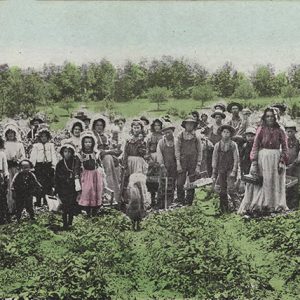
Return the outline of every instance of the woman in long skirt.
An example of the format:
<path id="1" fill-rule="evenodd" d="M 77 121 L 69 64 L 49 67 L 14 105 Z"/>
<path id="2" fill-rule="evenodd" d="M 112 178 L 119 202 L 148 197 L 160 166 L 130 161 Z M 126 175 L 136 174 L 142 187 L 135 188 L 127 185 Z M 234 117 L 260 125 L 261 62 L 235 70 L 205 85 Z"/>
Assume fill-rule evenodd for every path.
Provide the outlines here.
<path id="1" fill-rule="evenodd" d="M 250 156 L 252 163 L 250 171 L 251 175 L 262 177 L 263 181 L 262 185 L 255 185 L 251 183 L 247 183 L 244 197 L 242 202 L 238 211 L 239 214 L 268 213 L 288 210 L 286 203 L 285 177 L 286 173 L 286 164 L 288 159 L 287 154 L 287 137 L 282 127 L 278 123 L 277 118 L 278 118 L 276 110 L 269 107 L 264 112 L 262 119 L 261 126 L 258 127 Z"/>

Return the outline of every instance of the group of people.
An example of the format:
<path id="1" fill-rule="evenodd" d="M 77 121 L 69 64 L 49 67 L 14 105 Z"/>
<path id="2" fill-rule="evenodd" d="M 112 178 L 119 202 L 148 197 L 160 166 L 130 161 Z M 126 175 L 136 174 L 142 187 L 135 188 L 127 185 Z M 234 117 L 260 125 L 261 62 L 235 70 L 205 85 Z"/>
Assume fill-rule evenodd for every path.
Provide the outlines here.
<path id="1" fill-rule="evenodd" d="M 110 192 L 119 209 L 124 211 L 132 219 L 134 228 L 139 230 L 139 225 L 148 208 L 159 209 L 171 206 L 174 202 L 184 205 L 191 205 L 194 199 L 195 188 L 187 188 L 187 183 L 192 183 L 202 178 L 212 178 L 213 188 L 220 196 L 220 212 L 225 213 L 234 208 L 240 214 L 266 214 L 294 209 L 298 206 L 298 185 L 286 192 L 286 174 L 295 178 L 299 177 L 300 147 L 296 135 L 296 125 L 286 113 L 287 107 L 281 103 L 266 108 L 259 120 L 251 118 L 253 112 L 239 103 L 231 102 L 227 107 L 222 103 L 215 104 L 209 113 L 192 111 L 188 117 L 178 124 L 173 122 L 168 115 L 151 121 L 144 116 L 129 121 L 122 117 L 109 118 L 98 114 L 91 117 L 84 111 L 79 111 L 69 122 L 62 138 L 54 143 L 54 137 L 49 127 L 41 117 L 36 116 L 30 120 L 30 128 L 26 129 L 20 127 L 17 121 L 5 122 L 0 140 L 0 223 L 9 222 L 13 214 L 19 222 L 25 208 L 32 220 L 36 216 L 32 199 L 36 199 L 35 206 L 47 205 L 47 196 L 57 195 L 62 204 L 63 227 L 67 229 L 72 225 L 74 215 L 82 211 L 86 211 L 87 216 L 95 216 L 98 210 L 108 200 L 107 193 Z M 234 199 L 243 199 L 239 203 Z"/>

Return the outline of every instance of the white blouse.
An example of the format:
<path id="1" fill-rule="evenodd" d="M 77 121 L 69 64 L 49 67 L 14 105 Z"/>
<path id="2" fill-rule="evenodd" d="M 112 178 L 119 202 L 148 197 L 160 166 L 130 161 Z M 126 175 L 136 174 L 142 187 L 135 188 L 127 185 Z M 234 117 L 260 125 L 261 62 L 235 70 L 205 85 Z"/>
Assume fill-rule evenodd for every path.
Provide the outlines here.
<path id="1" fill-rule="evenodd" d="M 6 155 L 4 151 L 0 151 L 0 171 L 3 172 L 4 176 L 9 176 L 8 167 Z"/>
<path id="2" fill-rule="evenodd" d="M 6 155 L 7 160 L 11 160 L 15 159 L 20 161 L 21 160 L 25 159 L 25 150 L 23 144 L 20 142 L 10 141 L 6 141 L 5 144 L 5 149 L 4 151 Z"/>
<path id="3" fill-rule="evenodd" d="M 57 158 L 55 150 L 54 144 L 48 142 L 44 144 L 40 143 L 37 143 L 33 144 L 33 146 L 30 157 L 30 161 L 32 162 L 35 167 L 36 163 L 51 162 L 53 167 L 55 167 L 57 163 Z"/>

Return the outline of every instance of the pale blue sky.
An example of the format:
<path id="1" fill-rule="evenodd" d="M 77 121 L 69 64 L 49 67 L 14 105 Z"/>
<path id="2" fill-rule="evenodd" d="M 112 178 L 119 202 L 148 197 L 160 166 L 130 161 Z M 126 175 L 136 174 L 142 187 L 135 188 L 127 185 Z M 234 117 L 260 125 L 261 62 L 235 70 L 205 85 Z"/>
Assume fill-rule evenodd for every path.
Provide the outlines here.
<path id="1" fill-rule="evenodd" d="M 239 69 L 250 72 L 255 64 L 272 63 L 277 69 L 286 70 L 291 63 L 300 63 L 300 2 L 237 2 L 231 1 L 187 2 L 112 2 L 90 1 L 45 1 L 23 0 L 8 0 L 0 2 L 0 63 L 23 66 L 40 66 L 44 63 L 62 63 L 65 59 L 78 63 L 97 61 L 106 58 L 117 64 L 122 64 L 127 58 L 136 61 L 142 58 L 158 58 L 163 55 L 182 56 L 197 61 L 212 70 L 229 60 Z"/>

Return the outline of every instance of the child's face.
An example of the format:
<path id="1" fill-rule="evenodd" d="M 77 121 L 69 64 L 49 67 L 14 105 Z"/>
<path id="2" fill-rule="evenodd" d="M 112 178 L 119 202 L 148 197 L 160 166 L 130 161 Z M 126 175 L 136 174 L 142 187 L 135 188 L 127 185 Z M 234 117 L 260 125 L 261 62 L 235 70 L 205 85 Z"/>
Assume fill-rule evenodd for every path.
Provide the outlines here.
<path id="1" fill-rule="evenodd" d="M 186 122 L 186 123 L 185 127 L 186 131 L 190 132 L 194 130 L 195 126 L 193 122 Z"/>
<path id="2" fill-rule="evenodd" d="M 296 136 L 295 135 L 296 131 L 293 129 L 288 128 L 286 131 L 286 135 L 287 133 L 288 138 L 292 138 Z"/>
<path id="3" fill-rule="evenodd" d="M 231 136 L 231 132 L 227 129 L 223 129 L 223 131 L 221 133 L 222 138 L 225 139 L 229 139 Z"/>
<path id="4" fill-rule="evenodd" d="M 102 121 L 100 120 L 98 120 L 95 124 L 94 128 L 96 130 L 94 131 L 101 132 L 104 130 L 104 125 Z"/>
<path id="5" fill-rule="evenodd" d="M 139 125 L 133 125 L 132 127 L 132 131 L 135 136 L 139 134 L 141 130 L 141 126 Z"/>
<path id="6" fill-rule="evenodd" d="M 158 122 L 154 124 L 154 130 L 155 132 L 159 132 L 161 129 L 161 127 L 160 122 L 159 124 Z"/>
<path id="7" fill-rule="evenodd" d="M 15 139 L 15 133 L 12 131 L 10 131 L 7 133 L 7 137 L 8 141 L 14 141 Z"/>
<path id="8" fill-rule="evenodd" d="M 41 139 L 40 137 L 42 143 L 44 143 L 48 142 L 48 137 L 46 133 L 42 133 L 41 135 Z"/>
<path id="9" fill-rule="evenodd" d="M 121 120 L 119 120 L 118 123 L 119 128 L 122 129 L 124 126 L 124 122 Z"/>
<path id="10" fill-rule="evenodd" d="M 252 134 L 249 133 L 245 135 L 246 141 L 249 142 L 253 142 L 255 137 L 255 136 L 256 135 Z"/>
<path id="11" fill-rule="evenodd" d="M 73 133 L 75 137 L 79 137 L 81 133 L 81 127 L 79 126 L 75 126 L 73 130 Z"/>
<path id="12" fill-rule="evenodd" d="M 29 172 L 31 168 L 30 169 L 30 164 L 27 162 L 23 162 L 21 165 L 21 170 L 24 172 Z"/>
<path id="13" fill-rule="evenodd" d="M 65 148 L 63 151 L 63 156 L 65 160 L 69 160 L 72 156 L 72 154 L 73 154 L 71 149 L 69 149 Z"/>
<path id="14" fill-rule="evenodd" d="M 202 115 L 201 118 L 202 121 L 205 122 L 208 120 L 208 116 L 206 115 Z"/>
<path id="15" fill-rule="evenodd" d="M 84 146 L 85 150 L 91 150 L 92 148 L 92 143 L 93 145 L 92 138 L 85 138 L 84 141 Z"/>
<path id="16" fill-rule="evenodd" d="M 172 139 L 173 137 L 173 130 L 169 129 L 164 131 L 164 135 L 166 139 Z"/>

